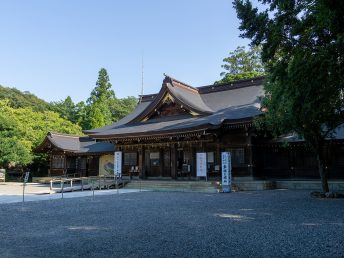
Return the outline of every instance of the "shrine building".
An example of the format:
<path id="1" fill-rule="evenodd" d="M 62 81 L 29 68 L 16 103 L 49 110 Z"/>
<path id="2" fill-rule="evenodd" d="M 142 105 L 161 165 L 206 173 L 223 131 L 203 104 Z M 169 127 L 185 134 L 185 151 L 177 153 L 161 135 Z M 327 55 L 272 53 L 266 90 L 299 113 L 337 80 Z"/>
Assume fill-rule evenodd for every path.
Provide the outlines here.
<path id="1" fill-rule="evenodd" d="M 138 104 L 134 111 L 119 121 L 101 128 L 84 131 L 87 136 L 77 136 L 49 133 L 36 151 L 50 154 L 49 176 L 74 174 L 80 176 L 103 175 L 113 175 L 114 151 L 122 152 L 122 176 L 146 179 L 184 179 L 193 180 L 197 179 L 196 153 L 206 153 L 206 172 L 209 179 L 219 179 L 221 175 L 221 152 L 229 151 L 231 155 L 232 173 L 234 177 L 242 177 L 255 179 L 278 178 L 308 179 L 319 178 L 315 156 L 307 148 L 303 140 L 295 135 L 289 135 L 275 140 L 267 133 L 257 132 L 254 126 L 254 119 L 264 115 L 260 105 L 264 93 L 263 86 L 263 77 L 241 80 L 226 84 L 194 87 L 166 75 L 158 93 L 140 96 Z M 328 140 L 324 150 L 325 158 L 325 166 L 330 178 L 344 178 L 344 129 L 340 127 L 336 131 L 335 138 Z"/>

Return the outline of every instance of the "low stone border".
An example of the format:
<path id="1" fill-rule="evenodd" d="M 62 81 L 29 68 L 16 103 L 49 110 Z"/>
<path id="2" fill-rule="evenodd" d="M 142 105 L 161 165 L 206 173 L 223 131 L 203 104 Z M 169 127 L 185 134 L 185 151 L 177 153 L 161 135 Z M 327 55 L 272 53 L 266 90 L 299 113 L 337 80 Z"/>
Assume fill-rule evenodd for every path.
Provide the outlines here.
<path id="1" fill-rule="evenodd" d="M 344 194 L 336 192 L 325 192 L 327 193 L 321 192 L 311 192 L 311 197 L 316 198 L 332 198 L 330 199 L 339 198 L 344 198 Z"/>

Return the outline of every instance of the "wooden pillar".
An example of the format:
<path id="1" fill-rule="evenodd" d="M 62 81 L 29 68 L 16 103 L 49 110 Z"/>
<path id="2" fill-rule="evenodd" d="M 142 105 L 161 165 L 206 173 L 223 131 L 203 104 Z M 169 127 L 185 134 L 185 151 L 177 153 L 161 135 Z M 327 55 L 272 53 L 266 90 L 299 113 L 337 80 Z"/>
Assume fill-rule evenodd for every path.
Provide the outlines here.
<path id="1" fill-rule="evenodd" d="M 220 165 L 221 168 L 221 152 L 220 143 L 221 142 L 217 141 L 216 146 L 215 162 L 216 165 Z"/>
<path id="2" fill-rule="evenodd" d="M 142 147 L 140 147 L 138 151 L 139 155 L 139 166 L 140 174 L 140 178 L 143 179 L 146 177 L 145 162 L 145 150 L 143 145 Z"/>
<path id="3" fill-rule="evenodd" d="M 64 152 L 64 175 L 66 175 L 67 171 L 67 162 L 66 155 Z"/>
<path id="4" fill-rule="evenodd" d="M 49 161 L 50 165 L 48 170 L 48 174 L 50 178 L 51 176 L 51 172 L 53 160 L 53 155 L 51 152 L 49 156 L 50 160 Z"/>
<path id="5" fill-rule="evenodd" d="M 248 129 L 244 130 L 246 131 L 245 136 L 246 134 L 246 161 L 248 165 L 248 176 L 254 177 L 253 176 L 253 158 L 252 147 L 251 134 Z"/>
<path id="6" fill-rule="evenodd" d="M 175 179 L 177 179 L 177 155 L 176 151 L 177 151 L 175 146 L 176 145 L 172 144 L 171 149 L 171 177 Z"/>
<path id="7" fill-rule="evenodd" d="M 190 162 L 191 166 L 191 175 L 192 177 L 196 177 L 196 148 L 192 146 L 191 147 L 191 158 Z"/>
<path id="8" fill-rule="evenodd" d="M 163 177 L 164 173 L 164 166 L 163 161 L 164 163 L 163 152 L 163 148 L 160 148 L 159 151 L 159 155 L 160 161 L 159 165 L 160 173 L 160 177 Z"/>

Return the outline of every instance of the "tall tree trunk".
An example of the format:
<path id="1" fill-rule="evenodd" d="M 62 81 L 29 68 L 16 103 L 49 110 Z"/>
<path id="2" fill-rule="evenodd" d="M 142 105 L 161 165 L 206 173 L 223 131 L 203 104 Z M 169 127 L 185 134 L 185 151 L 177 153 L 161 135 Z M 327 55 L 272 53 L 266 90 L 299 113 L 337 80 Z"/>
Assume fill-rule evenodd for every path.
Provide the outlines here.
<path id="1" fill-rule="evenodd" d="M 323 161 L 322 154 L 317 153 L 318 170 L 321 178 L 322 189 L 324 193 L 329 192 L 328 179 L 327 173 L 324 169 L 324 165 Z M 320 151 L 322 151 L 321 149 Z"/>

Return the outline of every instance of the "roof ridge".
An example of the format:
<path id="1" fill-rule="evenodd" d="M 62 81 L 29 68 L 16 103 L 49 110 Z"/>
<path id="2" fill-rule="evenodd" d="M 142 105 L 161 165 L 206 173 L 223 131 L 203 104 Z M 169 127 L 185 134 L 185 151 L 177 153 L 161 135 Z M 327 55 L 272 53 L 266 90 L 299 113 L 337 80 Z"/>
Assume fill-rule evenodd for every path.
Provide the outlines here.
<path id="1" fill-rule="evenodd" d="M 192 86 L 188 84 L 174 78 L 170 76 L 165 73 L 164 72 L 164 76 L 170 78 L 173 84 L 173 80 L 174 81 L 182 85 L 182 86 L 186 86 L 185 87 L 195 91 L 198 92 L 198 88 Z"/>
<path id="2" fill-rule="evenodd" d="M 194 87 L 189 85 L 174 78 L 164 73 L 164 75 L 172 80 L 177 82 L 187 87 L 197 91 L 201 94 L 204 93 L 199 91 L 208 91 L 206 90 L 211 89 L 215 90 L 211 92 L 213 92 L 225 90 L 234 89 L 239 86 L 235 84 L 249 82 L 253 83 L 258 81 L 258 82 L 265 79 L 265 76 L 261 76 L 244 79 L 239 80 L 235 80 L 225 83 L 217 84 L 213 84 L 201 86 Z M 160 93 L 153 93 L 151 94 L 147 94 L 139 95 L 139 97 L 144 98 L 145 100 L 149 100 L 146 98 L 153 98 L 159 94 Z M 248 87 L 253 85 L 251 84 L 247 84 L 249 85 L 242 85 L 239 87 Z"/>
<path id="3" fill-rule="evenodd" d="M 211 84 L 202 86 L 197 86 L 197 89 L 203 89 L 209 87 L 209 88 L 213 87 L 226 86 L 235 86 L 234 84 L 242 83 L 247 82 L 252 82 L 259 81 L 265 79 L 266 76 L 256 76 L 258 77 L 246 78 L 247 79 L 234 80 L 224 83 L 215 84 Z M 250 86 L 252 85 L 248 85 L 246 86 Z"/>
<path id="4" fill-rule="evenodd" d="M 50 136 L 55 135 L 74 138 L 79 138 L 87 136 L 88 135 L 81 135 L 83 136 L 70 134 L 55 132 L 48 132 L 47 136 L 48 135 L 52 135 Z"/>

